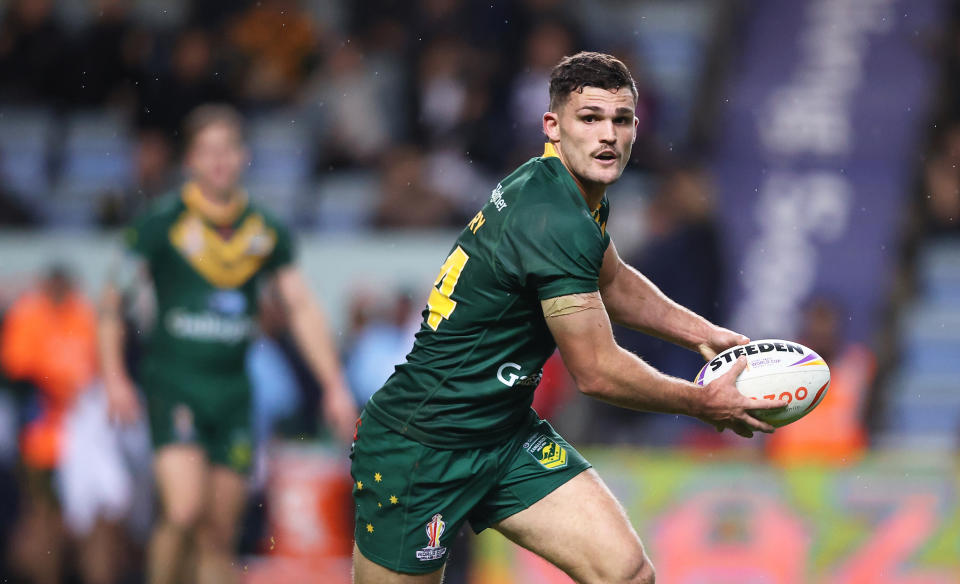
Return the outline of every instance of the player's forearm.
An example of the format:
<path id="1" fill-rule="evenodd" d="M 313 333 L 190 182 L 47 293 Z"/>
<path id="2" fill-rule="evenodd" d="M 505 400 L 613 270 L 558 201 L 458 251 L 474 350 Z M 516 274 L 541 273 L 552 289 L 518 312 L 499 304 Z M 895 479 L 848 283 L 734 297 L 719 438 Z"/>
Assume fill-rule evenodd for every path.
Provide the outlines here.
<path id="1" fill-rule="evenodd" d="M 129 375 L 125 365 L 123 353 L 124 339 L 124 326 L 122 316 L 122 302 L 119 291 L 109 285 L 103 295 L 101 302 L 98 323 L 98 354 L 100 362 L 101 373 L 107 381 L 116 380 L 128 381 Z M 108 388 L 112 385 L 107 383 Z"/>
<path id="2" fill-rule="evenodd" d="M 311 371 L 326 391 L 338 391 L 345 387 L 343 375 L 335 347 L 328 329 L 327 322 L 319 308 L 312 302 L 304 300 L 294 307 L 290 314 L 291 328 L 295 339 Z"/>
<path id="3" fill-rule="evenodd" d="M 713 325 L 707 320 L 670 299 L 654 284 L 639 272 L 626 264 L 622 264 L 612 282 L 600 291 L 611 320 L 623 326 L 644 332 L 692 350 L 709 339 Z"/>
<path id="4" fill-rule="evenodd" d="M 663 374 L 635 355 L 624 349 L 617 347 L 599 358 L 595 372 L 586 379 L 578 380 L 578 384 L 583 392 L 591 397 L 627 409 L 696 416 L 698 411 L 697 387 L 689 382 Z"/>

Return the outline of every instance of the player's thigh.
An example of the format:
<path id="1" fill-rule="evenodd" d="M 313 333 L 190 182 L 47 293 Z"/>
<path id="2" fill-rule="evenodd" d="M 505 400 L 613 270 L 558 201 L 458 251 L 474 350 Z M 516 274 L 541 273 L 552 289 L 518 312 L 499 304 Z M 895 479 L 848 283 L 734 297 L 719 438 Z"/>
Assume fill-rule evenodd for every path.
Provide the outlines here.
<path id="1" fill-rule="evenodd" d="M 208 537 L 214 538 L 213 543 L 222 547 L 231 547 L 235 539 L 238 524 L 245 508 L 247 493 L 247 477 L 223 466 L 213 465 L 209 472 L 209 480 L 208 497 L 204 512 L 203 524 Z"/>
<path id="2" fill-rule="evenodd" d="M 563 570 L 581 584 L 648 583 L 653 583 L 653 569 L 645 553 L 639 538 L 629 521 L 623 508 L 593 469 L 588 469 L 563 484 L 529 507 L 494 524 L 494 528 L 516 543 L 543 557 Z"/>
<path id="3" fill-rule="evenodd" d="M 364 557 L 358 548 L 354 544 L 353 557 L 353 584 L 439 584 L 442 580 L 444 568 L 425 574 L 403 574 L 392 571 Z"/>
<path id="4" fill-rule="evenodd" d="M 197 444 L 169 444 L 159 448 L 154 454 L 154 471 L 157 488 L 165 520 L 183 528 L 193 528 L 200 519 L 206 502 L 208 474 L 208 461 L 205 453 Z"/>

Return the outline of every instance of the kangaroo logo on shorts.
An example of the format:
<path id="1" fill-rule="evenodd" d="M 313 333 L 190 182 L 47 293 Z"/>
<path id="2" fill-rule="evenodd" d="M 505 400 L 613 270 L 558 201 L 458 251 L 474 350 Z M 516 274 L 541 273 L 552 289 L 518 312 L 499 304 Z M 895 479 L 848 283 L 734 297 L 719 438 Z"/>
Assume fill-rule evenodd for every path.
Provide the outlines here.
<path id="1" fill-rule="evenodd" d="M 541 433 L 536 433 L 526 440 L 523 445 L 523 448 L 546 469 L 551 470 L 562 468 L 566 466 L 567 462 L 567 450 L 549 437 Z"/>
<path id="2" fill-rule="evenodd" d="M 448 549 L 440 545 L 440 539 L 445 529 L 445 523 L 442 519 L 442 514 L 435 514 L 427 525 L 426 530 L 428 537 L 428 543 L 426 547 L 421 549 L 416 552 L 416 557 L 421 561 L 427 561 L 436 560 L 442 558 Z"/>

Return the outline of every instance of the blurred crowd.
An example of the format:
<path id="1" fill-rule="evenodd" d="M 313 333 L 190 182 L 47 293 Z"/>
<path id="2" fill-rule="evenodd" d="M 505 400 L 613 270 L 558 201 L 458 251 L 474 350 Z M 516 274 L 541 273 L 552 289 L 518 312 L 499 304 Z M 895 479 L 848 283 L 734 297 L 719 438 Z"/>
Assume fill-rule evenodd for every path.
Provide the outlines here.
<path id="1" fill-rule="evenodd" d="M 75 116 L 95 112 L 116 125 L 112 149 L 132 152 L 111 152 L 121 166 L 112 182 L 77 186 L 70 144 L 53 144 L 42 155 L 41 171 L 53 177 L 51 191 L 67 180 L 76 183 L 64 191 L 91 201 L 91 223 L 113 225 L 126 221 L 144 200 L 170 189 L 177 181 L 177 136 L 185 114 L 201 102 L 230 101 L 252 117 L 274 115 L 297 129 L 290 136 L 264 137 L 262 152 L 254 135 L 254 170 L 263 167 L 261 190 L 284 190 L 298 173 L 308 180 L 288 186 L 307 199 L 316 198 L 312 180 L 353 170 L 372 175 L 377 193 L 362 202 L 360 226 L 375 228 L 453 227 L 472 215 L 492 180 L 541 150 L 540 117 L 547 104 L 545 88 L 552 64 L 583 46 L 584 32 L 571 3 L 560 0 L 523 0 L 487 4 L 457 0 L 342 2 L 300 2 L 292 0 L 173 2 L 168 10 L 179 13 L 175 21 L 148 18 L 150 11 L 167 13 L 166 4 L 127 0 L 90 0 L 73 7 L 79 23 L 66 23 L 62 3 L 51 0 L 14 0 L 7 2 L 0 21 L 0 101 L 7 116 L 18 116 L 18 106 L 53 118 L 53 126 L 72 126 Z M 641 132 L 635 161 L 641 168 L 659 164 L 666 147 L 658 148 L 650 133 L 655 98 L 643 78 L 637 51 L 614 45 L 620 38 L 599 39 L 598 49 L 617 50 L 639 79 Z M 47 193 L 1 192 L 3 223 L 56 224 L 57 213 L 44 208 L 62 203 Z M 271 149 L 285 148 L 284 168 L 272 173 Z M 16 147 L 0 142 L 0 156 L 14 156 Z M 28 184 L 19 190 L 43 190 L 43 186 Z M 315 220 L 300 227 L 318 227 Z"/>

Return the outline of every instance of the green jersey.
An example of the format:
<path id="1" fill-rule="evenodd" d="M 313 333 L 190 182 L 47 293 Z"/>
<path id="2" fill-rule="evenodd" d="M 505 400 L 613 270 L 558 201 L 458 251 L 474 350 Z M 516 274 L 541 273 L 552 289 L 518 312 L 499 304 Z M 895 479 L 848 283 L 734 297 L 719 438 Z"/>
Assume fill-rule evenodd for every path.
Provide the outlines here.
<path id="1" fill-rule="evenodd" d="M 146 261 L 156 294 L 157 320 L 146 346 L 146 364 L 154 371 L 194 380 L 209 375 L 243 375 L 245 354 L 254 325 L 259 277 L 293 261 L 290 233 L 280 224 L 255 206 L 239 199 L 229 208 L 216 207 L 204 199 L 196 186 L 188 183 L 181 193 L 168 195 L 155 203 L 127 229 L 125 238 L 128 250 Z"/>
<path id="2" fill-rule="evenodd" d="M 368 403 L 365 409 L 390 428 L 426 445 L 447 448 L 464 448 L 487 445 L 509 438 L 529 417 L 533 396 L 545 362 L 557 348 L 542 313 L 541 300 L 570 294 L 597 292 L 600 267 L 610 240 L 605 228 L 610 206 L 605 198 L 597 209 L 590 210 L 575 181 L 548 144 L 546 155 L 529 161 L 499 183 L 488 201 L 459 236 L 434 285 L 412 352 Z"/>

